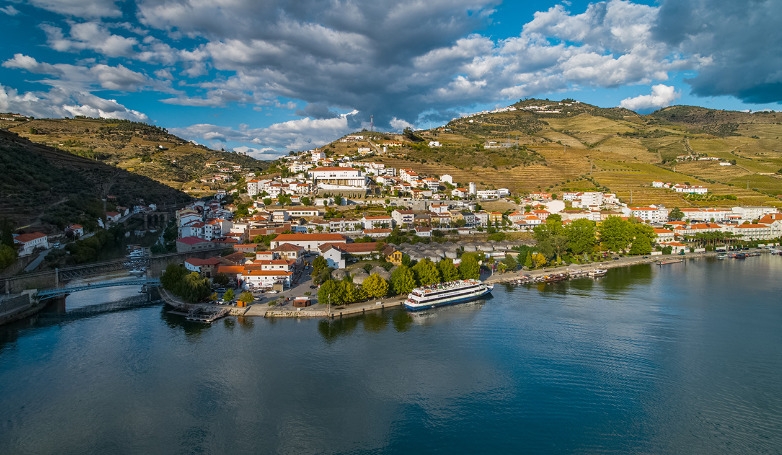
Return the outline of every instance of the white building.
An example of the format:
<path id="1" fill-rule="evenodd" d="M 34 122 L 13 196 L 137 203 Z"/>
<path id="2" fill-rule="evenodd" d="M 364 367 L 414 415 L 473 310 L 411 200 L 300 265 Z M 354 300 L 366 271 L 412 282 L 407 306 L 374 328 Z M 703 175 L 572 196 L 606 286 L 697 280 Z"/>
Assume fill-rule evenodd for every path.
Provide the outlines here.
<path id="1" fill-rule="evenodd" d="M 763 217 L 764 215 L 778 213 L 777 209 L 773 207 L 765 207 L 758 206 L 754 207 L 733 207 L 732 210 L 733 214 L 740 216 L 742 221 L 750 221 L 759 219 Z"/>
<path id="2" fill-rule="evenodd" d="M 659 207 L 652 205 L 645 207 L 631 207 L 623 209 L 623 213 L 629 211 L 631 216 L 638 218 L 647 223 L 662 223 L 668 221 L 668 209 L 661 206 Z"/>
<path id="3" fill-rule="evenodd" d="M 327 189 L 337 189 L 335 190 L 345 189 L 349 190 L 354 189 L 366 190 L 368 185 L 367 178 L 360 170 L 348 167 L 319 167 L 308 171 L 309 176 L 317 187 Z"/>
<path id="4" fill-rule="evenodd" d="M 21 245 L 19 256 L 27 256 L 33 253 L 35 249 L 49 249 L 48 239 L 45 233 L 37 232 L 33 233 L 28 233 L 16 235 L 14 237 L 14 243 Z"/>

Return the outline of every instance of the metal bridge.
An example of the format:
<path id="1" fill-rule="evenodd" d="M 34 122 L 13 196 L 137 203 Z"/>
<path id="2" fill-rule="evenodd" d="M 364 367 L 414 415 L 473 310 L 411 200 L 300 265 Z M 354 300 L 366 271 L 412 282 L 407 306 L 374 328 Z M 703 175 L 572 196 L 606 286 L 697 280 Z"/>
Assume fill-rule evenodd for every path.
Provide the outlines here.
<path id="1" fill-rule="evenodd" d="M 136 278 L 129 280 L 103 282 L 86 284 L 75 286 L 59 288 L 40 290 L 37 293 L 38 298 L 42 300 L 67 295 L 76 292 L 86 290 L 103 288 L 121 286 L 129 286 L 133 285 L 146 286 L 160 286 L 160 279 L 144 278 Z"/>
<path id="2" fill-rule="evenodd" d="M 143 296 L 131 297 L 117 301 L 94 305 L 90 305 L 64 312 L 55 313 L 51 312 L 42 312 L 37 315 L 39 320 L 58 322 L 57 321 L 90 317 L 106 313 L 159 305 L 164 301 L 160 300 L 151 300 L 147 294 Z"/>

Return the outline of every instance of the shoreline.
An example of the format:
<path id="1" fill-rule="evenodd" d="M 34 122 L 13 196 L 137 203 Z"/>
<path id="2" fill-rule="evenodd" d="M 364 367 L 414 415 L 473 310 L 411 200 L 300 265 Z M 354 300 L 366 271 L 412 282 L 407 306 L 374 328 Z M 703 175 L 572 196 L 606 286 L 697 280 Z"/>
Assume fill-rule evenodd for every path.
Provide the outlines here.
<path id="1" fill-rule="evenodd" d="M 330 311 L 318 304 L 303 308 L 289 308 L 269 307 L 263 304 L 257 304 L 249 305 L 247 310 L 241 315 L 248 316 L 270 318 L 338 318 L 363 314 L 370 311 L 381 311 L 385 309 L 403 306 L 405 297 L 395 296 L 395 297 L 334 307 Z M 586 264 L 575 264 L 531 270 L 524 270 L 499 274 L 493 274 L 483 281 L 490 284 L 507 283 L 513 282 L 528 273 L 531 277 L 538 277 L 550 274 L 599 268 L 609 269 L 634 266 L 632 265 L 658 263 L 664 260 L 684 260 L 718 256 L 716 252 L 700 252 L 683 255 L 662 255 L 643 257 L 623 257 L 616 260 L 611 260 Z"/>

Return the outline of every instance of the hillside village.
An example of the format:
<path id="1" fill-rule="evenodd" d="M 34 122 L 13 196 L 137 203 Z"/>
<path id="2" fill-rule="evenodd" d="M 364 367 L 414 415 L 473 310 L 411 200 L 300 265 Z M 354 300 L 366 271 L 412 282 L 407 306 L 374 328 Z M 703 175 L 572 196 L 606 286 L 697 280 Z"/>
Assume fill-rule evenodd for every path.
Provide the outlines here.
<path id="1" fill-rule="evenodd" d="M 187 261 L 186 266 L 209 277 L 222 272 L 248 289 L 286 289 L 308 256 L 323 256 L 331 269 L 340 270 L 359 260 L 375 259 L 399 265 L 404 255 L 414 260 L 428 259 L 434 262 L 447 258 L 457 263 L 462 252 L 479 252 L 491 260 L 499 260 L 517 252 L 518 245 L 531 244 L 531 232 L 555 214 L 565 225 L 583 219 L 600 223 L 612 217 L 631 218 L 652 226 L 656 238 L 655 251 L 649 254 L 676 253 L 694 250 L 690 240 L 707 233 L 722 232 L 726 237 L 746 241 L 763 242 L 782 237 L 782 216 L 775 207 L 668 208 L 661 205 L 633 206 L 618 199 L 615 194 L 599 192 L 568 192 L 558 195 L 541 192 L 515 195 L 504 189 L 479 188 L 474 182 L 455 182 L 450 175 L 425 175 L 412 168 L 396 169 L 371 160 L 374 148 L 357 146 L 353 155 L 330 156 L 318 149 L 288 156 L 281 160 L 287 176 L 246 174 L 246 188 L 233 190 L 234 201 L 244 197 L 247 213 L 238 216 L 236 203 L 222 206 L 219 200 L 196 203 L 177 212 L 178 234 L 177 251 L 186 252 L 231 246 L 236 253 L 221 259 Z M 700 193 L 707 189 L 653 182 L 676 191 Z M 413 242 L 392 243 L 388 240 L 400 232 L 410 234 Z M 487 210 L 481 206 L 501 202 L 513 209 Z M 499 241 L 483 241 L 488 233 L 500 233 Z M 361 281 L 367 273 L 354 267 L 353 274 Z M 348 136 L 345 141 L 360 142 L 363 136 Z M 378 149 L 385 149 L 391 144 L 382 144 Z M 509 240 L 516 233 L 517 240 Z"/>
<path id="2" fill-rule="evenodd" d="M 186 264 L 191 270 L 227 273 L 241 281 L 264 287 L 287 284 L 304 254 L 323 255 L 332 269 L 343 269 L 353 260 L 365 257 L 390 259 L 404 254 L 414 259 L 429 258 L 434 261 L 447 257 L 457 260 L 462 251 L 481 251 L 501 259 L 517 245 L 530 242 L 532 230 L 556 214 L 564 225 L 583 219 L 599 223 L 611 217 L 633 218 L 653 226 L 657 238 L 656 249 L 659 254 L 666 247 L 675 253 L 688 249 L 687 240 L 704 233 L 721 232 L 745 241 L 766 241 L 782 237 L 782 216 L 775 207 L 688 207 L 677 209 L 660 205 L 634 206 L 620 200 L 615 194 L 597 191 L 581 192 L 511 194 L 507 188 L 481 188 L 474 182 L 456 182 L 451 175 L 427 175 L 413 167 L 398 169 L 373 160 L 373 156 L 385 154 L 400 141 L 371 142 L 359 134 L 346 136 L 340 142 L 354 145 L 352 153 L 328 154 L 321 148 L 281 157 L 277 174 L 244 173 L 244 187 L 216 190 L 213 199 L 199 201 L 176 211 L 176 251 L 183 253 L 232 248 L 239 254 L 219 260 L 192 260 Z M 31 231 L 13 236 L 20 256 L 28 256 L 65 239 L 84 237 L 84 226 L 72 222 L 60 236 Z M 157 210 L 155 203 L 127 208 L 118 206 L 96 222 L 102 230 L 135 215 Z M 206 165 L 216 172 L 209 178 L 227 182 L 244 170 L 234 163 L 214 162 Z M 653 181 L 650 186 L 699 195 L 708 193 L 708 188 Z M 396 232 L 405 232 L 428 246 L 393 245 L 387 240 Z M 520 240 L 489 243 L 476 240 L 495 233 L 516 234 Z M 504 207 L 496 210 L 484 209 L 483 205 Z"/>

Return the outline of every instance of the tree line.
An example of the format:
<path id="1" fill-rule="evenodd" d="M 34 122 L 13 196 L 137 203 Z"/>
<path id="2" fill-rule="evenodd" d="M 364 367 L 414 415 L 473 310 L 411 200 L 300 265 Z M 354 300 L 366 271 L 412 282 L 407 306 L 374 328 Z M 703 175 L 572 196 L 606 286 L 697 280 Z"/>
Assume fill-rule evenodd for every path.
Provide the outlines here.
<path id="1" fill-rule="evenodd" d="M 389 296 L 404 295 L 410 292 L 416 287 L 469 278 L 478 279 L 480 275 L 481 257 L 478 253 L 464 253 L 461 257 L 461 261 L 457 268 L 452 259 L 445 258 L 435 263 L 429 259 L 423 259 L 419 261 L 408 261 L 396 267 L 388 280 L 376 273 L 371 274 L 360 286 L 356 284 L 348 276 L 341 280 L 335 280 L 330 277 L 330 271 L 325 260 L 319 262 L 320 257 L 313 260 L 313 270 L 312 274 L 314 281 L 322 283 L 318 291 L 318 303 L 340 305 L 354 303 L 373 298 L 381 298 Z"/>
<path id="2" fill-rule="evenodd" d="M 604 253 L 615 253 L 635 255 L 651 254 L 656 236 L 653 228 L 632 218 L 610 217 L 597 226 L 596 222 L 586 219 L 578 219 L 564 226 L 559 215 L 553 213 L 540 225 L 533 229 L 534 238 L 537 242 L 537 248 L 523 247 L 516 261 L 531 269 L 549 264 L 573 263 L 586 262 L 602 258 Z"/>

